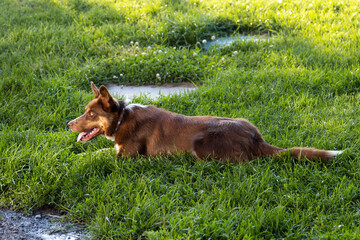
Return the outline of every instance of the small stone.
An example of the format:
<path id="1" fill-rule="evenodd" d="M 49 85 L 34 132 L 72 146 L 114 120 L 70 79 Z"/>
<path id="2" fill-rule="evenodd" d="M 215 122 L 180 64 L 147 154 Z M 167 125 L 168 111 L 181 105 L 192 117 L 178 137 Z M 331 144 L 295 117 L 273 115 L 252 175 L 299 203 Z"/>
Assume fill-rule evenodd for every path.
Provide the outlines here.
<path id="1" fill-rule="evenodd" d="M 41 219 L 43 217 L 39 214 L 35 216 L 35 219 Z"/>

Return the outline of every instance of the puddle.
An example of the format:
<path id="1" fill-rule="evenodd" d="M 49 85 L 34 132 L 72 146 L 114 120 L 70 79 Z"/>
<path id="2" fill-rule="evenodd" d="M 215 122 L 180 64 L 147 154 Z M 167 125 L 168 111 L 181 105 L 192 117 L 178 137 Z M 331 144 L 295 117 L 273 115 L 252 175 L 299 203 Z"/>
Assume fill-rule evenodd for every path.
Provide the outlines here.
<path id="1" fill-rule="evenodd" d="M 61 221 L 61 217 L 57 213 L 45 212 L 38 213 L 31 215 L 25 215 L 20 212 L 13 211 L 9 210 L 0 209 L 0 239 L 15 240 L 21 239 L 48 240 L 67 240 L 86 239 L 90 239 L 90 237 L 86 232 L 83 226 Z"/>
<path id="2" fill-rule="evenodd" d="M 267 40 L 270 38 L 266 36 L 257 36 L 241 35 L 237 35 L 239 36 L 226 37 L 215 39 L 217 40 L 207 42 L 205 46 L 204 47 L 205 50 L 207 50 L 211 48 L 220 47 L 229 46 L 233 43 L 237 41 L 254 41 L 254 42 Z"/>
<path id="3" fill-rule="evenodd" d="M 128 86 L 112 84 L 108 85 L 107 87 L 110 93 L 116 97 L 117 96 L 124 96 L 126 100 L 127 99 L 131 99 L 135 96 L 145 96 L 152 99 L 158 98 L 160 95 L 166 96 L 174 94 L 180 94 L 188 91 L 192 91 L 196 89 L 195 85 L 194 85 L 190 83 L 183 83 L 175 85 L 171 84 L 167 84 L 160 86 Z"/>

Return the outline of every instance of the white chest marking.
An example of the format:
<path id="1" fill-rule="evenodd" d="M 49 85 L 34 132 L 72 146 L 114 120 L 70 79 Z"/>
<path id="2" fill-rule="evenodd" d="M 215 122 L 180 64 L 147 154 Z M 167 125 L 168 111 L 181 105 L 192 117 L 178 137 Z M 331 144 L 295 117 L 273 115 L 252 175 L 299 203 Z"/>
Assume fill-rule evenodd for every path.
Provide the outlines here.
<path id="1" fill-rule="evenodd" d="M 104 136 L 104 137 L 112 141 L 115 141 L 115 135 L 109 136 L 102 135 Z"/>

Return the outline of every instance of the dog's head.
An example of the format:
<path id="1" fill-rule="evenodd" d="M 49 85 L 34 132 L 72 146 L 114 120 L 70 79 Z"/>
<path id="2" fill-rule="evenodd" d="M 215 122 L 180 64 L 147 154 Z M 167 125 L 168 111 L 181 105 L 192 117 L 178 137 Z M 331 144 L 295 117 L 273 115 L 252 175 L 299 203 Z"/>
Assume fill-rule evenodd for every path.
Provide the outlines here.
<path id="1" fill-rule="evenodd" d="M 81 133 L 78 136 L 77 141 L 87 142 L 102 134 L 107 137 L 111 137 L 113 136 L 121 117 L 125 107 L 125 103 L 123 101 L 119 101 L 112 97 L 108 91 L 108 89 L 103 85 L 98 89 L 92 81 L 91 85 L 94 95 L 94 99 L 88 103 L 85 109 L 85 113 L 77 118 L 69 122 L 68 125 L 72 131 Z"/>

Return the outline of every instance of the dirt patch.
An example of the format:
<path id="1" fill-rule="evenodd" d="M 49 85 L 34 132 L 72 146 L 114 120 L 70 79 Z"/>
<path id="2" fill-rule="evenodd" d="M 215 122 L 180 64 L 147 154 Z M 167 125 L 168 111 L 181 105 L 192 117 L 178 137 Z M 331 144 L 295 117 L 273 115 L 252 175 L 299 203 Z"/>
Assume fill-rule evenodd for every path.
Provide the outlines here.
<path id="1" fill-rule="evenodd" d="M 15 240 L 23 239 L 30 240 L 65 240 L 86 239 L 90 239 L 90 236 L 82 225 L 76 225 L 62 221 L 62 217 L 58 213 L 46 211 L 36 212 L 30 215 L 22 214 L 24 213 L 4 209 L 0 209 L 0 240 Z"/>

